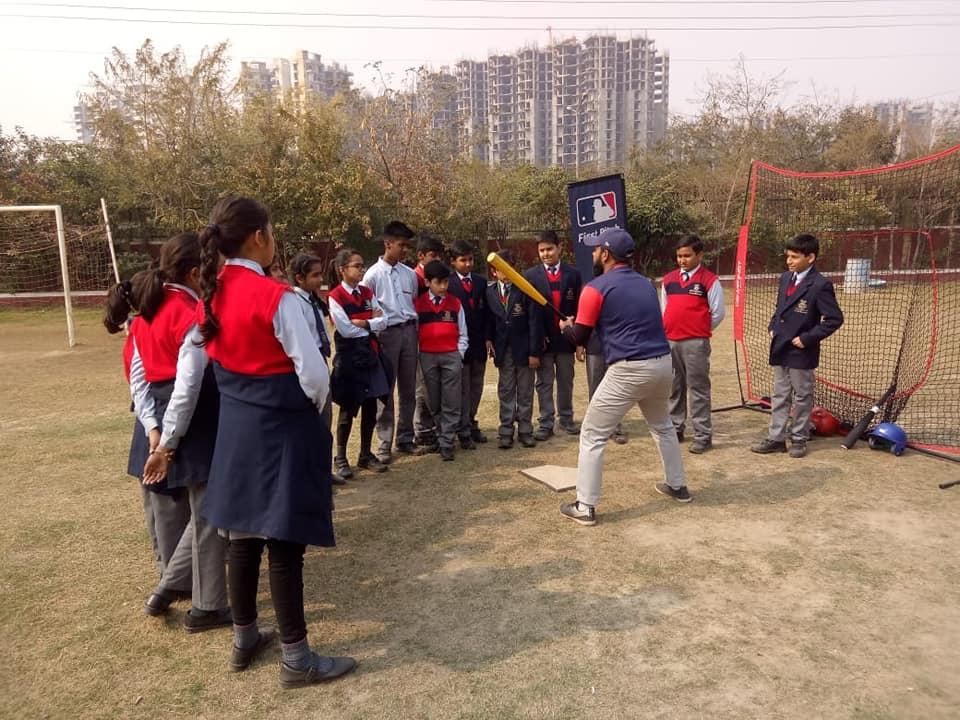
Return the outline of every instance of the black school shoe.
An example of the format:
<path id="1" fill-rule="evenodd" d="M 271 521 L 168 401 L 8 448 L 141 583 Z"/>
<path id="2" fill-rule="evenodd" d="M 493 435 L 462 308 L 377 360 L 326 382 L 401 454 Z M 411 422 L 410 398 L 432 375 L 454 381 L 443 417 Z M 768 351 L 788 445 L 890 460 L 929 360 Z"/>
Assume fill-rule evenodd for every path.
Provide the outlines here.
<path id="1" fill-rule="evenodd" d="M 527 448 L 536 447 L 536 442 L 532 434 L 522 434 L 518 436 L 519 443 L 524 447 Z"/>
<path id="2" fill-rule="evenodd" d="M 306 670 L 302 671 L 296 670 L 281 661 L 279 682 L 282 688 L 291 689 L 303 687 L 332 680 L 347 674 L 354 670 L 357 666 L 356 660 L 351 657 L 332 657 L 324 659 L 330 661 L 324 665 L 329 669 L 319 670 L 312 665 Z"/>
<path id="3" fill-rule="evenodd" d="M 787 450 L 785 441 L 774 441 L 767 438 L 750 447 L 751 452 L 762 454 L 768 454 L 782 452 L 786 452 Z"/>
<path id="4" fill-rule="evenodd" d="M 242 649 L 235 646 L 233 648 L 229 662 L 229 667 L 232 672 L 240 672 L 246 670 L 255 658 L 275 641 L 277 634 L 275 630 L 265 630 L 259 632 L 257 643 L 252 648 L 246 649 Z"/>
<path id="5" fill-rule="evenodd" d="M 144 608 L 145 614 L 155 617 L 165 614 L 173 602 L 179 599 L 189 599 L 192 593 L 185 591 L 174 591 L 163 588 L 159 588 L 149 596 L 144 604 Z"/>
<path id="6" fill-rule="evenodd" d="M 452 447 L 440 447 L 439 451 L 442 461 L 452 461 L 455 459 L 454 450 Z"/>
<path id="7" fill-rule="evenodd" d="M 474 441 L 471 436 L 464 436 L 459 438 L 461 449 L 468 450 L 476 450 L 476 445 Z"/>
<path id="8" fill-rule="evenodd" d="M 185 615 L 183 621 L 183 626 L 188 633 L 197 633 L 220 627 L 228 626 L 232 625 L 232 616 L 230 607 L 209 611 L 205 611 L 192 608 Z"/>
<path id="9" fill-rule="evenodd" d="M 487 436 L 478 428 L 473 428 L 471 431 L 471 439 L 475 442 L 480 444 L 484 444 L 488 442 Z"/>
<path id="10" fill-rule="evenodd" d="M 512 436 L 499 436 L 498 441 L 498 449 L 512 449 L 514 442 Z"/>
<path id="11" fill-rule="evenodd" d="M 535 441 L 545 441 L 555 434 L 552 428 L 546 428 L 541 426 L 535 431 L 534 436 Z"/>

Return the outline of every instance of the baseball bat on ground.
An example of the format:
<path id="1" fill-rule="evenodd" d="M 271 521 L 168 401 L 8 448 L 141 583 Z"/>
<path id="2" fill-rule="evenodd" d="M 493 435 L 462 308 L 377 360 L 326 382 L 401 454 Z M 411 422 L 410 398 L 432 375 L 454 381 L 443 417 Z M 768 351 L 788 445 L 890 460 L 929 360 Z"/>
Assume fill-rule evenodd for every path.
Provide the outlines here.
<path id="1" fill-rule="evenodd" d="M 939 489 L 947 489 L 956 485 L 960 485 L 960 480 L 951 480 L 953 481 L 943 482 L 938 485 Z"/>
<path id="2" fill-rule="evenodd" d="M 533 285 L 508 263 L 495 253 L 490 253 L 487 257 L 487 263 L 499 272 L 504 274 L 510 281 L 514 285 L 525 294 L 541 306 L 548 307 L 552 310 L 562 319 L 566 319 L 559 310 L 542 295 Z"/>
<path id="3" fill-rule="evenodd" d="M 857 442 L 861 437 L 870 423 L 883 406 L 893 395 L 896 389 L 896 385 L 894 382 L 887 390 L 884 394 L 861 418 L 858 422 L 845 437 L 841 444 L 844 449 L 852 449 Z"/>

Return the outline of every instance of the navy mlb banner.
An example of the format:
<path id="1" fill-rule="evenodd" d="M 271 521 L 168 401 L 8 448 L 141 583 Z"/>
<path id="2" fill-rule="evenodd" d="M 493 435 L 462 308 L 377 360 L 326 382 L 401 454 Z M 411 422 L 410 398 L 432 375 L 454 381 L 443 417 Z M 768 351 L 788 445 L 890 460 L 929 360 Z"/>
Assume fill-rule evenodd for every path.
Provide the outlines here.
<path id="1" fill-rule="evenodd" d="M 571 226 L 570 236 L 574 251 L 577 267 L 586 283 L 593 277 L 592 248 L 585 246 L 583 242 L 586 238 L 595 236 L 608 227 L 626 228 L 625 186 L 623 176 L 618 174 L 570 183 L 567 187 Z"/>

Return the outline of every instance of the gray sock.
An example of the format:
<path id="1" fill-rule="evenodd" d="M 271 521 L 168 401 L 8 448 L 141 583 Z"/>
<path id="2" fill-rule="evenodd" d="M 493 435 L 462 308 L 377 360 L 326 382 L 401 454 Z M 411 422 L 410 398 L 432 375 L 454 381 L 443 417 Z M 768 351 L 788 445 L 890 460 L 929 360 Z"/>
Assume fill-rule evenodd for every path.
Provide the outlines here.
<path id="1" fill-rule="evenodd" d="M 328 672 L 334 663 L 331 658 L 318 655 L 310 649 L 308 638 L 304 639 L 296 643 L 286 644 L 281 643 L 282 662 L 289 667 L 298 671 L 305 671 L 312 666 L 319 672 Z"/>
<path id="2" fill-rule="evenodd" d="M 234 645 L 241 650 L 246 650 L 255 647 L 259 638 L 259 629 L 255 620 L 253 623 L 246 625 L 233 625 L 234 635 Z"/>

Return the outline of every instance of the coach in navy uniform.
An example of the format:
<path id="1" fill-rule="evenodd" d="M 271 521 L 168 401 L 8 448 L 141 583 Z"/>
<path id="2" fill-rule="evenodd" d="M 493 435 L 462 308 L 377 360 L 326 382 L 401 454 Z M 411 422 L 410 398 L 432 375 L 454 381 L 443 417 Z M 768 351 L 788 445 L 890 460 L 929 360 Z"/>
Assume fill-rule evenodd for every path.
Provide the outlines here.
<path id="1" fill-rule="evenodd" d="M 600 498 L 604 449 L 609 438 L 628 411 L 637 404 L 643 414 L 660 455 L 666 482 L 655 484 L 657 492 L 686 503 L 692 499 L 687 487 L 677 435 L 670 418 L 668 405 L 672 387 L 672 360 L 661 317 L 657 292 L 649 280 L 636 272 L 628 265 L 636 247 L 632 237 L 623 229 L 607 228 L 596 237 L 588 238 L 583 243 L 593 247 L 593 262 L 604 271 L 583 289 L 576 317 L 563 320 L 560 324 L 566 338 L 575 345 L 585 345 L 594 331 L 599 336 L 608 368 L 588 407 L 581 429 L 577 476 L 577 501 L 560 507 L 563 515 L 583 525 L 595 524 L 595 507 Z"/>

